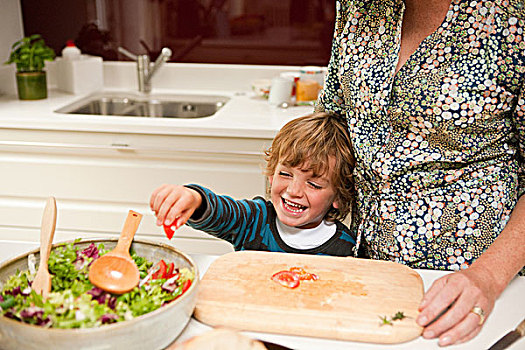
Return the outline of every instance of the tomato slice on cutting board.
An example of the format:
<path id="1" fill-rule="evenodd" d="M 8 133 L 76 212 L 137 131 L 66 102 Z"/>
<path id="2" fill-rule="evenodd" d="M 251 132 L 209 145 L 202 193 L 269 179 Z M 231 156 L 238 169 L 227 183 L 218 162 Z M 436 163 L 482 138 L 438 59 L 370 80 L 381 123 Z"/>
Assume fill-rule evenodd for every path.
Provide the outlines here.
<path id="1" fill-rule="evenodd" d="M 290 271 L 284 270 L 286 271 L 281 271 L 274 274 L 271 278 L 274 281 L 284 286 L 292 289 L 298 287 L 300 282 L 300 279 L 298 274 L 292 271 Z"/>
<path id="2" fill-rule="evenodd" d="M 320 278 L 316 275 L 312 273 L 307 272 L 304 268 L 300 267 L 291 267 L 289 270 L 298 274 L 300 280 L 309 280 L 314 281 L 319 279 Z"/>

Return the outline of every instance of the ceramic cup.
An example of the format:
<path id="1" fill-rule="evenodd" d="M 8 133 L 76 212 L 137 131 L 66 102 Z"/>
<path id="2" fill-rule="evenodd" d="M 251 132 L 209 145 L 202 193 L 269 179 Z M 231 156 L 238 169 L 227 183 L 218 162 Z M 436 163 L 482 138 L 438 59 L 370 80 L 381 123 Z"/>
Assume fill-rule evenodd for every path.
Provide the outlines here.
<path id="1" fill-rule="evenodd" d="M 292 100 L 296 95 L 296 90 L 297 82 L 299 81 L 300 77 L 300 73 L 298 72 L 284 72 L 280 74 L 280 77 L 292 80 L 294 82 L 292 90 Z"/>
<path id="2" fill-rule="evenodd" d="M 272 82 L 269 95 L 269 103 L 273 105 L 279 105 L 283 103 L 290 103 L 291 101 L 293 87 L 294 81 L 290 79 L 281 77 L 277 77 L 273 79 L 272 78 Z"/>
<path id="3" fill-rule="evenodd" d="M 272 83 L 270 79 L 257 79 L 252 82 L 252 90 L 255 94 L 255 96 L 268 99 L 271 86 L 271 82 Z"/>

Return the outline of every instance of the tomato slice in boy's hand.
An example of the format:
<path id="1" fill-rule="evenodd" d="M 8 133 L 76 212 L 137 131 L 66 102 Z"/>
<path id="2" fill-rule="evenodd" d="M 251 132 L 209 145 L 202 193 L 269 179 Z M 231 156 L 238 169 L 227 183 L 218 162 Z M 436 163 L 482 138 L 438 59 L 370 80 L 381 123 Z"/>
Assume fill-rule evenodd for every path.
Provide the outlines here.
<path id="1" fill-rule="evenodd" d="M 176 228 L 176 227 L 173 222 L 171 225 L 163 225 L 164 230 L 167 237 L 170 241 L 173 236 L 175 232 Z"/>
<path id="2" fill-rule="evenodd" d="M 284 286 L 292 289 L 298 287 L 300 282 L 300 279 L 298 274 L 292 271 L 281 271 L 276 273 L 270 278 L 274 281 Z"/>

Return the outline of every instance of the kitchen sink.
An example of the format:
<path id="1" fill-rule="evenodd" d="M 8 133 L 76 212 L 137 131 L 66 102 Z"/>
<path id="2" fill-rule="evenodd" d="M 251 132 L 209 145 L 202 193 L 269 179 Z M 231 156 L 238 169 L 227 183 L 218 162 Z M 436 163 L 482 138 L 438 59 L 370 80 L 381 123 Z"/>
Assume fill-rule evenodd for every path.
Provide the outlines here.
<path id="1" fill-rule="evenodd" d="M 114 116 L 148 117 L 169 118 L 200 118 L 210 116 L 214 114 L 229 101 L 229 97 L 213 95 L 195 95 L 173 94 L 152 94 L 116 93 L 103 92 L 92 94 L 80 100 L 56 110 L 57 113 L 74 114 L 84 114 Z"/>

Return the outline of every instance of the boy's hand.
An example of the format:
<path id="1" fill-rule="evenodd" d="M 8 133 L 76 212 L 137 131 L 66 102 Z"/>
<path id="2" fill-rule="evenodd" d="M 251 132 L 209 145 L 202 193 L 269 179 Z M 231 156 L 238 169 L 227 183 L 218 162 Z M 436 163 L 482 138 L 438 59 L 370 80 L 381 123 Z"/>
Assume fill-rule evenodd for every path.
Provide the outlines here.
<path id="1" fill-rule="evenodd" d="M 153 191 L 150 200 L 150 207 L 157 217 L 157 225 L 175 226 L 176 230 L 186 223 L 196 209 L 201 205 L 202 201 L 201 195 L 195 190 L 179 185 L 164 184 Z"/>

